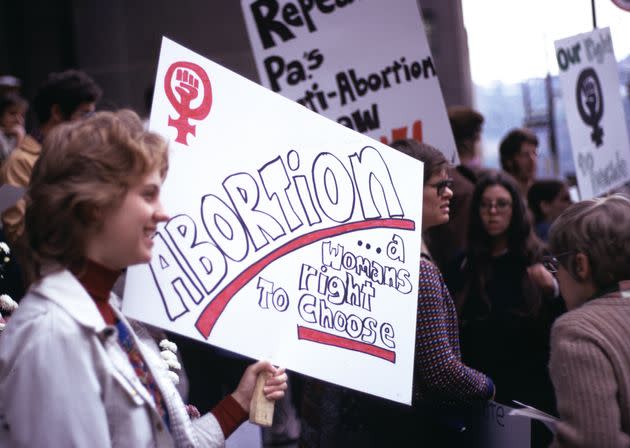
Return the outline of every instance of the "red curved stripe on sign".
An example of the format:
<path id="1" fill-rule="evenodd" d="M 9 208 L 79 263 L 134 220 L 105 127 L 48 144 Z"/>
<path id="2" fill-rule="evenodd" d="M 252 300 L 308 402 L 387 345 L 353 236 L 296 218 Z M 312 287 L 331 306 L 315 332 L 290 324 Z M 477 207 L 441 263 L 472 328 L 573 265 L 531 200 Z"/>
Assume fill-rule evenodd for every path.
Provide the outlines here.
<path id="1" fill-rule="evenodd" d="M 298 339 L 302 340 L 306 340 L 327 345 L 343 348 L 364 353 L 370 355 L 395 363 L 396 359 L 396 353 L 393 351 L 374 346 L 366 343 L 353 340 L 314 329 L 298 326 Z"/>
<path id="2" fill-rule="evenodd" d="M 415 222 L 407 219 L 376 219 L 338 225 L 334 227 L 318 230 L 300 236 L 273 251 L 244 270 L 219 293 L 202 312 L 195 325 L 199 332 L 207 339 L 218 319 L 233 296 L 257 275 L 268 265 L 291 252 L 323 239 L 355 231 L 378 228 L 389 228 L 405 230 L 415 230 Z"/>

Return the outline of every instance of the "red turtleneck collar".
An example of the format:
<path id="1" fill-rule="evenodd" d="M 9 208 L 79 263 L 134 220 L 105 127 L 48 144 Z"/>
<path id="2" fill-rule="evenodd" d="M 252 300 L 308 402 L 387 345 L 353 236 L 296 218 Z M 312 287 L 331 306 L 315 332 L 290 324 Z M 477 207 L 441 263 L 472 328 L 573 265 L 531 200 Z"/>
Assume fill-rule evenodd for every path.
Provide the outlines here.
<path id="1" fill-rule="evenodd" d="M 100 264 L 90 260 L 86 260 L 82 270 L 71 269 L 73 273 L 92 298 L 103 318 L 108 325 L 114 325 L 117 320 L 109 303 L 109 299 L 112 288 L 120 275 L 122 271 L 114 271 Z"/>

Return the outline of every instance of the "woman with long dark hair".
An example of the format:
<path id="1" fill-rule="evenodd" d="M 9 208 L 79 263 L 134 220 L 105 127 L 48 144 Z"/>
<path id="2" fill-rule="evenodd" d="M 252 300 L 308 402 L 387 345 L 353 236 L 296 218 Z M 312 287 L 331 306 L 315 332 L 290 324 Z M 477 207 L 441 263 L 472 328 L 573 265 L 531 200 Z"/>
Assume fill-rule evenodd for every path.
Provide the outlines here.
<path id="1" fill-rule="evenodd" d="M 557 284 L 554 278 L 541 264 L 544 247 L 532 232 L 525 205 L 514 181 L 503 173 L 492 173 L 479 180 L 472 197 L 467 252 L 460 258 L 448 279 L 448 283 L 454 295 L 461 321 L 461 339 L 463 360 L 470 365 L 485 372 L 493 378 L 497 387 L 497 400 L 508 405 L 515 399 L 548 410 L 553 410 L 553 394 L 547 370 L 550 325 L 557 312 Z"/>

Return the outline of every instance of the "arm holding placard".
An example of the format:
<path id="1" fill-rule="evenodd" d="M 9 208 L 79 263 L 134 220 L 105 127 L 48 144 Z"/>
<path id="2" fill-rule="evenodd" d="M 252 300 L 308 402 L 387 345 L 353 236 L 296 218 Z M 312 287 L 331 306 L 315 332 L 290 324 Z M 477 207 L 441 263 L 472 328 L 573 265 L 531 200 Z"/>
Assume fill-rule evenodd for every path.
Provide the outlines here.
<path id="1" fill-rule="evenodd" d="M 247 418 L 253 405 L 257 380 L 263 375 L 268 375 L 268 379 L 262 383 L 261 398 L 270 401 L 272 408 L 275 401 L 282 398 L 287 387 L 287 375 L 283 369 L 273 367 L 268 361 L 259 361 L 246 369 L 235 391 L 226 397 L 213 408 L 211 412 L 200 417 L 192 415 L 192 422 L 198 442 L 203 446 L 221 446 L 221 440 L 227 439 Z M 221 436 L 217 437 L 218 430 Z"/>
<path id="2" fill-rule="evenodd" d="M 237 388 L 232 394 L 232 396 L 244 410 L 250 413 L 250 421 L 263 426 L 271 426 L 273 415 L 273 411 L 274 401 L 281 399 L 284 395 L 284 392 L 287 388 L 287 376 L 284 368 L 276 368 L 266 361 L 259 361 L 246 369 Z"/>
<path id="3" fill-rule="evenodd" d="M 418 304 L 416 344 L 416 369 L 420 394 L 425 394 L 431 398 L 451 402 L 460 402 L 489 399 L 494 396 L 495 390 L 492 380 L 484 374 L 466 366 L 461 359 L 456 312 L 452 299 L 437 267 L 427 260 L 422 260 L 420 267 L 420 278 Z"/>

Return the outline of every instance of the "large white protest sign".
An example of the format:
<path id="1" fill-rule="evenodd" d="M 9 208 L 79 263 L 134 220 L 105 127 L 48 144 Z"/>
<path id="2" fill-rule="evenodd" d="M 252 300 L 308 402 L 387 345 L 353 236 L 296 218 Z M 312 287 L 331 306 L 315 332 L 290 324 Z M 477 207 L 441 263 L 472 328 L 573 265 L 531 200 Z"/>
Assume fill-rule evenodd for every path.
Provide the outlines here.
<path id="1" fill-rule="evenodd" d="M 586 199 L 600 195 L 622 185 L 630 180 L 630 145 L 620 95 L 618 69 L 614 55 L 611 36 L 608 27 L 561 40 L 555 42 L 556 55 L 560 70 L 560 78 L 565 109 L 581 198 Z"/>
<path id="2" fill-rule="evenodd" d="M 155 234 L 152 263 L 129 269 L 123 311 L 131 317 L 254 358 L 263 358 L 315 377 L 397 401 L 410 403 L 414 352 L 421 218 L 422 164 L 374 140 L 339 125 L 216 64 L 165 38 L 160 56 L 150 127 L 171 140 L 170 167 L 161 195 L 171 219 Z"/>
<path id="3" fill-rule="evenodd" d="M 383 142 L 410 137 L 426 142 L 440 149 L 450 161 L 457 161 L 457 154 L 434 64 L 430 51 L 416 0 L 399 0 L 392 2 L 377 0 L 298 1 L 294 0 L 241 0 L 242 7 L 259 75 L 263 85 L 329 118 Z"/>

